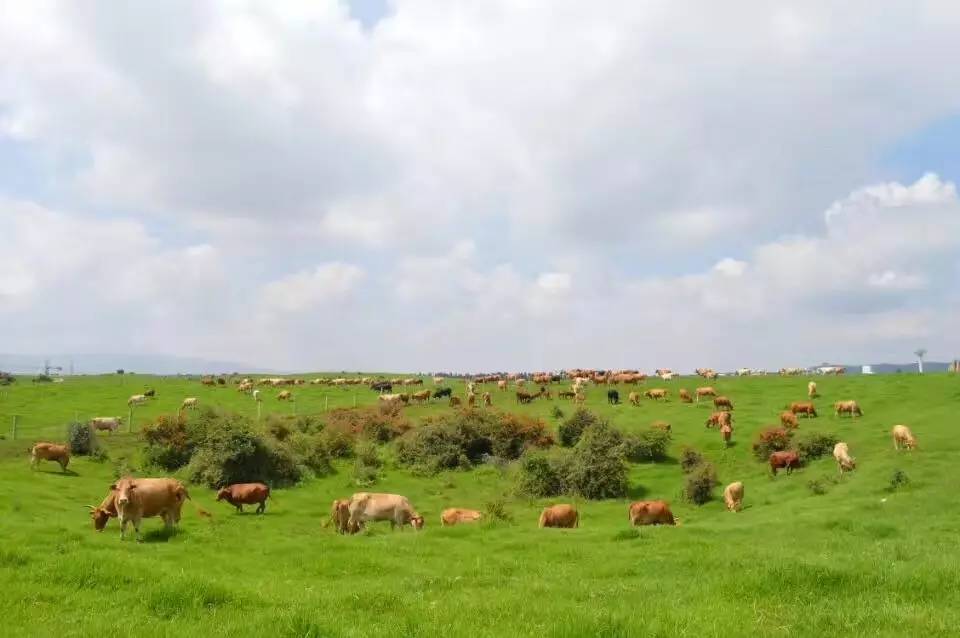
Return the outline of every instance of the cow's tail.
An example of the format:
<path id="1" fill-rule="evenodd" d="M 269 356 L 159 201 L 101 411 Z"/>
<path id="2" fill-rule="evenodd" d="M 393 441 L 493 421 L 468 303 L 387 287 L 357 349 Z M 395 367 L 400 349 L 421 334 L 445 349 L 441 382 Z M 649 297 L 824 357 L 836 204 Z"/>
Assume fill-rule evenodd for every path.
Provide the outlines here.
<path id="1" fill-rule="evenodd" d="M 190 497 L 189 493 L 185 487 L 181 489 L 186 500 L 190 501 L 194 508 L 198 516 L 205 518 L 212 518 L 212 514 L 208 511 L 201 507 Z"/>

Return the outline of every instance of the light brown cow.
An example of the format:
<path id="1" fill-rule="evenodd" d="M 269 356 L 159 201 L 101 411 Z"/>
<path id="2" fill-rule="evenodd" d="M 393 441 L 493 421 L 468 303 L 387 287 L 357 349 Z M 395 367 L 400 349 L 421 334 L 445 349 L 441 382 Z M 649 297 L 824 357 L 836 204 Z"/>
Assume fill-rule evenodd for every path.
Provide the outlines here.
<path id="1" fill-rule="evenodd" d="M 237 512 L 243 512 L 243 504 L 258 504 L 256 511 L 257 515 L 263 513 L 266 507 L 266 501 L 270 496 L 270 488 L 265 484 L 259 483 L 247 483 L 233 484 L 220 489 L 217 495 L 217 502 L 224 500 L 236 507 Z"/>
<path id="2" fill-rule="evenodd" d="M 122 417 L 94 417 L 88 422 L 88 426 L 92 429 L 98 431 L 104 431 L 113 432 L 118 430 L 122 423 Z"/>
<path id="3" fill-rule="evenodd" d="M 292 400 L 292 392 L 288 390 L 284 390 L 277 394 L 277 400 L 281 401 Z"/>
<path id="4" fill-rule="evenodd" d="M 733 430 L 731 425 L 728 423 L 723 423 L 720 427 L 720 433 L 725 445 L 725 446 L 729 446 Z"/>
<path id="5" fill-rule="evenodd" d="M 808 384 L 808 397 L 811 399 L 817 398 L 819 395 L 817 389 L 817 383 L 811 380 Z"/>
<path id="6" fill-rule="evenodd" d="M 724 408 L 727 411 L 732 411 L 734 408 L 732 402 L 728 397 L 724 396 L 716 396 L 713 400 L 714 405 L 716 409 Z"/>
<path id="7" fill-rule="evenodd" d="M 147 403 L 148 397 L 144 394 L 137 394 L 130 397 L 127 402 L 128 406 L 141 405 Z"/>
<path id="8" fill-rule="evenodd" d="M 793 412 L 789 411 L 785 411 L 780 414 L 780 419 L 782 427 L 791 428 L 795 429 L 799 427 L 799 422 L 797 416 Z"/>
<path id="9" fill-rule="evenodd" d="M 451 407 L 455 407 L 460 406 L 462 402 L 460 398 L 455 396 L 451 396 L 449 400 L 449 406 Z"/>
<path id="10" fill-rule="evenodd" d="M 899 450 L 903 447 L 910 449 L 915 449 L 917 446 L 916 439 L 909 427 L 904 425 L 895 425 L 892 429 L 892 433 L 895 450 Z"/>
<path id="11" fill-rule="evenodd" d="M 706 396 L 717 396 L 716 390 L 711 386 L 704 387 L 696 387 L 695 392 L 696 401 L 699 403 L 700 398 Z"/>
<path id="12" fill-rule="evenodd" d="M 734 512 L 738 512 L 742 510 L 742 503 L 744 495 L 744 487 L 742 482 L 737 481 L 726 486 L 723 493 L 724 502 L 728 511 Z"/>
<path id="13" fill-rule="evenodd" d="M 579 513 L 573 505 L 565 504 L 559 504 L 544 508 L 539 518 L 538 527 L 543 528 L 579 528 Z"/>
<path id="14" fill-rule="evenodd" d="M 416 530 L 422 529 L 424 522 L 423 517 L 418 514 L 406 497 L 394 494 L 360 492 L 353 495 L 350 500 L 349 507 L 349 525 L 364 523 L 368 521 L 389 521 L 393 530 L 399 525 L 402 531 L 404 525 L 409 524 Z"/>
<path id="15" fill-rule="evenodd" d="M 675 525 L 676 521 L 671 511 L 667 502 L 662 500 L 654 500 L 650 501 L 639 501 L 631 503 L 628 510 L 628 519 L 632 526 L 651 525 Z"/>
<path id="16" fill-rule="evenodd" d="M 833 455 L 838 465 L 838 468 L 841 478 L 846 471 L 853 471 L 856 467 L 856 460 L 850 456 L 848 445 L 844 442 L 839 442 L 834 446 Z"/>
<path id="17" fill-rule="evenodd" d="M 359 532 L 363 527 L 362 523 L 354 523 L 352 526 L 350 522 L 349 505 L 349 499 L 338 499 L 333 501 L 331 509 L 330 517 L 323 527 L 328 526 L 332 521 L 338 534 L 354 534 Z"/>
<path id="18" fill-rule="evenodd" d="M 121 541 L 125 536 L 125 532 L 128 522 L 133 524 L 137 541 L 141 540 L 140 525 L 142 519 L 160 516 L 167 528 L 174 526 L 180 519 L 183 503 L 190 498 L 186 489 L 178 480 L 167 478 L 140 478 L 124 477 L 109 487 L 114 495 L 114 503 L 121 526 Z"/>
<path id="19" fill-rule="evenodd" d="M 199 406 L 199 400 L 194 397 L 188 397 L 183 400 L 180 410 L 191 409 L 197 409 Z"/>
<path id="20" fill-rule="evenodd" d="M 46 442 L 38 442 L 31 448 L 31 466 L 35 470 L 40 460 L 55 461 L 60 465 L 63 472 L 66 472 L 68 466 L 70 461 L 70 452 L 68 446 Z"/>
<path id="21" fill-rule="evenodd" d="M 463 523 L 479 522 L 482 518 L 482 513 L 475 510 L 459 508 L 448 508 L 443 511 L 441 515 L 441 522 L 442 526 L 451 526 Z"/>
<path id="22" fill-rule="evenodd" d="M 681 388 L 679 391 L 679 397 L 681 402 L 688 403 L 692 403 L 693 401 L 692 397 L 687 389 Z"/>
<path id="23" fill-rule="evenodd" d="M 635 406 L 640 406 L 640 401 L 641 395 L 637 392 L 629 392 L 628 399 L 631 404 Z"/>
<path id="24" fill-rule="evenodd" d="M 422 391 L 416 392 L 411 394 L 410 397 L 414 402 L 422 404 L 430 399 L 432 392 L 428 389 Z"/>
<path id="25" fill-rule="evenodd" d="M 790 406 L 790 411 L 796 415 L 804 415 L 809 418 L 818 416 L 814 404 L 811 402 L 793 402 Z"/>
<path id="26" fill-rule="evenodd" d="M 484 392 L 482 395 L 482 399 L 483 405 L 488 407 L 492 405 L 492 397 L 490 392 Z"/>
<path id="27" fill-rule="evenodd" d="M 655 400 L 664 399 L 668 396 L 668 391 L 665 389 L 658 388 L 654 389 L 651 389 L 644 392 L 644 396 L 651 399 Z"/>
<path id="28" fill-rule="evenodd" d="M 705 424 L 706 427 L 722 426 L 724 424 L 732 425 L 732 414 L 726 411 L 718 411 L 711 414 L 711 415 L 707 420 Z"/>
<path id="29" fill-rule="evenodd" d="M 849 414 L 851 418 L 862 416 L 861 409 L 856 400 L 847 400 L 845 401 L 838 401 L 834 403 L 835 416 L 841 416 L 844 414 Z"/>
<path id="30" fill-rule="evenodd" d="M 506 391 L 508 387 L 508 382 L 504 380 L 501 380 L 497 381 L 497 386 L 500 391 Z"/>

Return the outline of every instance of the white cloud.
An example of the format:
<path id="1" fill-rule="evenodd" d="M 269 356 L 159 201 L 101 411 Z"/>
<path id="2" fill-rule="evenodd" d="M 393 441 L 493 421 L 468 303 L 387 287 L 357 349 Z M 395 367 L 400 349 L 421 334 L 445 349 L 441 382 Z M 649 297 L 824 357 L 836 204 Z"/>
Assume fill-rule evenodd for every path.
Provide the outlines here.
<path id="1" fill-rule="evenodd" d="M 270 311 L 293 313 L 300 312 L 351 293 L 364 276 L 364 271 L 355 265 L 336 262 L 317 266 L 312 270 L 292 274 L 264 286 L 261 303 Z"/>

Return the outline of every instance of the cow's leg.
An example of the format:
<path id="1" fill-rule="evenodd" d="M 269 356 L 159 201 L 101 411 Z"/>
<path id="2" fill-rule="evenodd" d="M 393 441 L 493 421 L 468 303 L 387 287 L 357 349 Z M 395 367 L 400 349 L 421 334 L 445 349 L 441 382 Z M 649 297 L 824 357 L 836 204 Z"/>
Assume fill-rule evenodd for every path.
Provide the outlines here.
<path id="1" fill-rule="evenodd" d="M 236 509 L 238 513 L 242 513 L 243 511 L 243 509 L 242 504 L 237 504 L 236 507 Z"/>
<path id="2" fill-rule="evenodd" d="M 121 536 L 121 540 L 125 540 L 125 533 L 128 522 L 129 519 L 123 518 L 121 518 L 120 522 Z"/>
<path id="3" fill-rule="evenodd" d="M 142 536 L 140 531 L 140 527 L 141 519 L 139 518 L 134 518 L 133 523 L 135 530 L 135 537 L 138 543 L 143 541 Z"/>
<path id="4" fill-rule="evenodd" d="M 266 505 L 266 501 L 264 500 L 265 501 L 261 501 L 257 509 L 257 514 L 261 514 L 265 512 Z"/>

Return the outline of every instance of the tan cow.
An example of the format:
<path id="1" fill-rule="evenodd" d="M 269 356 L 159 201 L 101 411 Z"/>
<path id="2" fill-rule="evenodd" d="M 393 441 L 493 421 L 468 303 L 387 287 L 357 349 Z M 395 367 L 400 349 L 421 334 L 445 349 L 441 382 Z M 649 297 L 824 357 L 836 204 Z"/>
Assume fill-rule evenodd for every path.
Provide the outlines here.
<path id="1" fill-rule="evenodd" d="M 733 430 L 731 425 L 728 423 L 723 423 L 720 427 L 720 433 L 725 445 L 725 446 L 729 446 Z"/>
<path id="2" fill-rule="evenodd" d="M 137 394 L 130 397 L 127 402 L 128 406 L 141 405 L 147 403 L 148 399 L 147 395 L 141 394 Z"/>
<path id="3" fill-rule="evenodd" d="M 734 408 L 732 402 L 728 397 L 724 396 L 716 396 L 713 400 L 714 405 L 717 410 L 722 408 L 728 411 L 732 411 Z"/>
<path id="4" fill-rule="evenodd" d="M 710 396 L 718 396 L 716 390 L 711 386 L 704 387 L 696 387 L 695 392 L 696 402 L 699 403 L 701 397 Z"/>
<path id="5" fill-rule="evenodd" d="M 360 492 L 353 495 L 350 500 L 349 506 L 349 520 L 348 525 L 352 526 L 370 521 L 389 521 L 393 530 L 399 525 L 402 531 L 404 525 L 409 524 L 416 530 L 422 529 L 424 522 L 423 517 L 418 514 L 405 496 L 393 494 Z"/>
<path id="6" fill-rule="evenodd" d="M 629 392 L 628 399 L 631 404 L 635 406 L 639 406 L 641 397 L 640 393 L 636 392 Z"/>
<path id="7" fill-rule="evenodd" d="M 838 465 L 838 468 L 841 478 L 846 471 L 853 471 L 856 467 L 856 460 L 850 456 L 848 445 L 844 442 L 839 442 L 834 446 L 833 455 Z"/>
<path id="8" fill-rule="evenodd" d="M 662 500 L 654 500 L 650 501 L 639 501 L 631 503 L 628 510 L 628 519 L 632 526 L 651 525 L 675 525 L 676 521 L 671 511 L 667 502 Z"/>
<path id="9" fill-rule="evenodd" d="M 448 508 L 443 511 L 441 515 L 441 522 L 442 526 L 451 526 L 463 523 L 479 522 L 482 518 L 482 513 L 475 510 L 459 508 Z"/>
<path id="10" fill-rule="evenodd" d="M 666 389 L 657 388 L 651 389 L 644 392 L 644 396 L 651 399 L 655 400 L 664 399 L 668 396 L 668 392 Z"/>
<path id="11" fill-rule="evenodd" d="M 88 426 L 92 429 L 98 431 L 104 431 L 113 432 L 117 431 L 122 424 L 122 417 L 116 416 L 118 417 L 95 417 L 88 421 Z"/>
<path id="12" fill-rule="evenodd" d="M 474 407 L 476 403 L 476 394 L 473 392 L 469 392 L 471 393 L 468 393 L 466 398 L 467 406 L 470 407 Z"/>
<path id="13" fill-rule="evenodd" d="M 362 523 L 355 523 L 351 526 L 350 519 L 349 507 L 350 499 L 338 499 L 333 501 L 331 509 L 330 517 L 323 527 L 328 526 L 332 521 L 338 534 L 354 534 L 359 532 L 363 527 Z"/>
<path id="14" fill-rule="evenodd" d="M 917 446 L 916 440 L 912 432 L 908 426 L 902 425 L 895 425 L 892 429 L 892 433 L 895 450 L 899 450 L 903 447 L 910 449 L 915 449 Z"/>
<path id="15" fill-rule="evenodd" d="M 180 410 L 192 409 L 197 409 L 199 405 L 198 399 L 194 397 L 188 397 L 183 400 Z"/>
<path id="16" fill-rule="evenodd" d="M 488 407 L 492 406 L 492 397 L 490 392 L 484 392 L 482 395 L 482 401 L 483 405 Z"/>
<path id="17" fill-rule="evenodd" d="M 783 411 L 780 415 L 780 420 L 783 427 L 795 429 L 799 427 L 799 423 L 797 415 L 790 411 Z"/>
<path id="18" fill-rule="evenodd" d="M 432 380 L 435 385 L 441 385 L 444 381 L 444 377 L 439 376 L 435 376 Z"/>
<path id="19" fill-rule="evenodd" d="M 432 394 L 431 390 L 428 389 L 417 392 L 411 394 L 410 397 L 414 402 L 421 404 L 429 400 Z"/>
<path id="20" fill-rule="evenodd" d="M 288 390 L 284 390 L 277 394 L 277 400 L 281 401 L 292 400 L 292 392 Z"/>
<path id="21" fill-rule="evenodd" d="M 742 482 L 737 481 L 726 486 L 723 493 L 724 502 L 728 511 L 734 512 L 738 512 L 742 510 L 742 503 L 744 495 L 744 487 Z"/>
<path id="22" fill-rule="evenodd" d="M 856 400 L 847 400 L 845 401 L 838 401 L 834 403 L 835 416 L 841 416 L 844 414 L 849 414 L 851 418 L 862 416 L 861 409 Z"/>
<path id="23" fill-rule="evenodd" d="M 817 389 L 817 383 L 811 380 L 808 384 L 808 397 L 811 399 L 817 398 L 819 395 Z"/>
<path id="24" fill-rule="evenodd" d="M 814 404 L 811 402 L 793 402 L 790 406 L 790 411 L 796 415 L 804 415 L 809 418 L 818 416 Z"/>
<path id="25" fill-rule="evenodd" d="M 183 503 L 190 498 L 186 489 L 179 481 L 169 478 L 140 478 L 124 477 L 110 487 L 114 497 L 114 503 L 121 527 L 121 541 L 125 536 L 125 532 L 128 522 L 133 524 L 137 541 L 141 540 L 140 525 L 142 519 L 160 516 L 168 529 L 180 521 Z"/>
<path id="26" fill-rule="evenodd" d="M 55 461 L 60 465 L 63 472 L 66 472 L 68 466 L 70 461 L 70 452 L 68 446 L 45 442 L 38 442 L 31 448 L 31 467 L 35 470 L 40 460 Z"/>
<path id="27" fill-rule="evenodd" d="M 506 391 L 508 388 L 508 382 L 504 380 L 500 380 L 498 381 L 497 382 L 497 386 L 498 390 L 502 391 Z"/>
<path id="28" fill-rule="evenodd" d="M 579 513 L 573 505 L 565 504 L 559 504 L 544 508 L 539 518 L 538 527 L 543 528 L 579 528 Z"/>
<path id="29" fill-rule="evenodd" d="M 687 389 L 681 388 L 679 391 L 679 397 L 682 403 L 692 403 L 693 401 L 692 397 Z"/>

